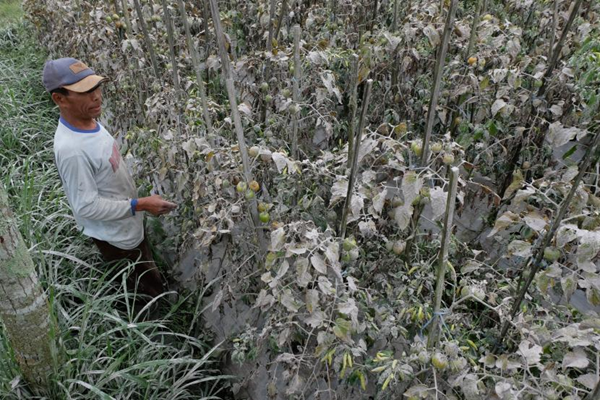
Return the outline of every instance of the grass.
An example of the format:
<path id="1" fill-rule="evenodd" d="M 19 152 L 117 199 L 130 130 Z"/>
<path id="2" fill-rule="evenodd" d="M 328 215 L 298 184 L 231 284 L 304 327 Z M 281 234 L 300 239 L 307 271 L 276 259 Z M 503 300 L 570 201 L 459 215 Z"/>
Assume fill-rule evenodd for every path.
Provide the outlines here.
<path id="1" fill-rule="evenodd" d="M 23 13 L 21 2 L 20 0 L 0 0 L 0 27 L 5 26 L 18 20 L 22 17 Z"/>
<path id="2" fill-rule="evenodd" d="M 19 218 L 20 229 L 36 265 L 40 279 L 48 293 L 55 333 L 57 364 L 46 398 L 61 399 L 217 399 L 223 391 L 225 377 L 219 374 L 216 354 L 218 349 L 209 345 L 211 339 L 205 336 L 197 323 L 202 293 L 190 293 L 174 303 L 158 298 L 161 318 L 150 318 L 150 305 L 142 309 L 134 306 L 135 293 L 128 293 L 125 284 L 126 271 L 122 270 L 112 278 L 89 240 L 79 233 L 72 217 L 53 161 L 52 142 L 58 116 L 57 110 L 41 86 L 40 74 L 45 57 L 25 34 L 26 28 L 19 24 L 11 24 L 0 30 L 0 121 L 0 172 L 0 182 L 7 190 L 12 208 Z M 38 394 L 32 393 L 20 376 L 6 337 L 0 323 L 0 399 L 42 398 Z M 2 12 L 11 4 L 2 2 Z"/>

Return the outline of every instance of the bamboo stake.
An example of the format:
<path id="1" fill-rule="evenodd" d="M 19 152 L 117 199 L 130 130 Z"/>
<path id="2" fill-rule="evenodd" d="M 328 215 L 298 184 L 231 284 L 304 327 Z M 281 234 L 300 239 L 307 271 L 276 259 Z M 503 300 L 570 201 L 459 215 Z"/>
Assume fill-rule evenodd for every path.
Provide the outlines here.
<path id="1" fill-rule="evenodd" d="M 203 16 L 202 14 L 203 20 L 204 31 L 205 43 L 205 53 L 204 58 L 207 58 L 210 52 L 210 39 L 208 23 L 209 16 L 208 3 L 207 1 L 203 1 Z"/>
<path id="2" fill-rule="evenodd" d="M 598 149 L 600 142 L 600 133 L 597 133 L 592 144 L 588 148 L 580 164 L 578 173 L 573 182 L 571 189 L 562 204 L 549 230 L 544 237 L 540 245 L 533 252 L 535 258 L 524 286 L 520 289 L 517 297 L 513 304 L 510 315 L 503 325 L 497 342 L 494 348 L 494 353 L 500 348 L 513 319 L 519 310 L 522 302 L 534 278 L 540 267 L 545 248 L 549 246 L 565 215 L 581 181 L 591 164 Z"/>
<path id="3" fill-rule="evenodd" d="M 266 45 L 266 49 L 267 57 L 265 61 L 265 65 L 263 77 L 263 81 L 268 83 L 270 79 L 271 67 L 270 55 L 272 51 L 273 33 L 274 26 L 273 22 L 275 15 L 276 4 L 276 0 L 271 0 L 270 5 L 269 25 L 268 32 L 268 37 Z M 263 97 L 260 102 L 261 106 L 261 116 L 260 121 L 264 123 L 267 117 L 267 110 L 269 106 Z"/>
<path id="4" fill-rule="evenodd" d="M 179 78 L 178 71 L 178 67 L 177 58 L 175 52 L 174 34 L 173 29 L 171 17 L 168 5 L 166 0 L 162 0 L 162 4 L 164 15 L 164 22 L 166 26 L 167 30 L 168 41 L 170 57 L 172 66 L 172 71 L 173 81 L 175 89 L 178 102 L 182 101 L 181 100 L 181 94 Z"/>
<path id="5" fill-rule="evenodd" d="M 225 81 L 237 138 L 243 166 L 244 176 L 247 182 L 253 181 L 253 176 L 251 171 L 243 129 L 237 103 L 236 93 L 233 81 L 230 62 L 225 46 L 224 36 L 220 19 L 218 6 L 215 0 L 209 0 L 211 13 L 217 41 L 217 45 L 221 60 L 222 71 Z M 262 252 L 266 251 L 266 244 L 260 228 L 260 222 L 258 216 L 257 203 L 254 199 L 250 204 L 250 212 L 252 221 L 256 230 Z"/>
<path id="6" fill-rule="evenodd" d="M 336 18 L 336 14 L 337 4 L 338 0 L 330 0 L 330 20 L 331 22 L 335 22 Z"/>
<path id="7" fill-rule="evenodd" d="M 574 20 L 578 13 L 582 0 L 576 0 L 573 7 L 568 20 L 563 30 L 560 38 L 558 43 L 553 51 L 552 56 L 548 68 L 545 73 L 542 79 L 542 85 L 539 89 L 537 95 L 538 97 L 544 95 L 546 90 L 548 81 L 552 73 L 555 68 L 562 50 L 563 45 L 569 32 Z"/>
<path id="8" fill-rule="evenodd" d="M 345 238 L 346 230 L 346 224 L 349 207 L 351 206 L 351 202 L 353 191 L 353 189 L 356 178 L 358 166 L 358 157 L 363 132 L 367 118 L 366 115 L 369 105 L 373 80 L 369 79 L 366 86 L 362 103 L 362 108 L 357 135 L 355 147 L 353 154 L 353 160 L 348 185 L 347 195 L 343 207 L 340 231 L 340 236 L 342 240 Z"/>
<path id="9" fill-rule="evenodd" d="M 266 46 L 267 53 L 272 51 L 272 44 L 274 32 L 274 26 L 275 12 L 277 3 L 276 0 L 271 0 L 270 7 L 269 22 L 268 37 L 267 41 Z"/>
<path id="10" fill-rule="evenodd" d="M 432 93 L 429 105 L 427 118 L 425 135 L 422 148 L 422 154 L 421 165 L 425 166 L 429 159 L 429 144 L 434 123 L 439 95 L 441 86 L 441 82 L 449 40 L 451 34 L 454 17 L 457 6 L 458 0 L 451 0 L 450 8 L 448 12 L 443 34 L 442 45 L 438 52 L 434 74 L 434 84 L 432 88 Z"/>
<path id="11" fill-rule="evenodd" d="M 293 102 L 296 106 L 300 101 L 300 91 L 301 69 L 300 53 L 299 46 L 301 31 L 300 25 L 296 25 L 292 28 L 294 40 L 294 65 L 293 90 L 292 97 L 293 95 Z M 292 156 L 294 159 L 298 159 L 298 111 L 292 115 L 292 132 L 291 136 L 292 150 Z"/>
<path id="12" fill-rule="evenodd" d="M 558 8 L 559 0 L 555 0 L 554 2 L 553 15 L 553 19 L 552 28 L 550 33 L 550 37 L 548 53 L 549 60 L 552 56 L 555 41 L 556 37 L 556 33 L 558 28 L 558 18 L 559 20 L 558 12 Z"/>
<path id="13" fill-rule="evenodd" d="M 171 16 L 168 5 L 167 0 L 162 0 L 162 4 L 164 15 L 164 22 L 167 28 L 168 43 L 172 69 L 172 74 L 175 92 L 176 102 L 175 110 L 177 121 L 177 127 L 180 137 L 182 133 L 181 122 L 182 124 L 182 110 L 181 106 L 182 102 L 182 94 L 179 79 L 177 58 L 175 52 L 175 46 L 174 35 Z"/>
<path id="14" fill-rule="evenodd" d="M 192 61 L 196 75 L 196 79 L 198 84 L 203 110 L 203 115 L 206 126 L 206 130 L 209 142 L 213 146 L 212 134 L 213 130 L 212 125 L 212 120 L 209 112 L 205 86 L 202 76 L 202 71 L 200 65 L 200 61 L 198 52 L 195 46 L 191 35 L 183 0 L 178 0 L 178 8 L 179 8 L 185 31 L 189 49 L 192 57 Z"/>
<path id="15" fill-rule="evenodd" d="M 142 9 L 140 5 L 139 0 L 133 0 L 136 12 L 142 32 L 145 44 L 149 53 L 151 61 L 156 78 L 160 78 L 160 71 L 159 67 L 149 35 Z"/>
<path id="16" fill-rule="evenodd" d="M 277 42 L 278 36 L 283 22 L 283 18 L 287 11 L 288 4 L 288 0 L 282 0 L 282 4 L 280 14 L 278 20 L 277 26 L 275 31 L 274 38 Z"/>
<path id="17" fill-rule="evenodd" d="M 132 57 L 133 59 L 134 70 L 132 76 L 138 87 L 137 93 L 138 97 L 138 111 L 140 116 L 144 119 L 144 106 L 146 98 L 146 89 L 144 86 L 144 81 L 139 78 L 140 65 L 139 62 L 138 57 Z M 128 37 L 134 37 L 133 24 L 132 26 L 130 15 L 129 16 L 130 11 L 128 5 L 128 0 L 121 0 L 122 9 L 126 27 L 126 33 Z"/>
<path id="18" fill-rule="evenodd" d="M 353 161 L 354 147 L 355 125 L 357 107 L 358 87 L 359 57 L 356 53 L 351 55 L 350 90 L 351 93 L 349 102 L 350 114 L 350 119 L 348 125 L 348 155 L 347 166 L 351 167 Z"/>
<path id="19" fill-rule="evenodd" d="M 449 172 L 449 188 L 446 207 L 446 211 L 444 223 L 444 229 L 442 235 L 441 246 L 438 259 L 436 278 L 436 285 L 434 303 L 434 308 L 428 340 L 428 347 L 432 348 L 437 345 L 439 333 L 439 324 L 441 305 L 445 281 L 445 276 L 448 260 L 448 251 L 452 233 L 453 218 L 454 214 L 456 200 L 459 171 L 458 167 L 452 167 Z"/>
<path id="20" fill-rule="evenodd" d="M 470 36 L 466 54 L 465 55 L 465 59 L 467 59 L 471 56 L 473 49 L 475 37 L 477 36 L 477 27 L 478 27 L 483 7 L 484 0 L 478 0 L 477 6 L 473 21 L 471 28 Z"/>
<path id="21" fill-rule="evenodd" d="M 399 0 L 394 0 L 393 15 L 393 17 L 391 31 L 392 34 L 395 34 L 397 30 L 398 8 L 398 6 Z"/>

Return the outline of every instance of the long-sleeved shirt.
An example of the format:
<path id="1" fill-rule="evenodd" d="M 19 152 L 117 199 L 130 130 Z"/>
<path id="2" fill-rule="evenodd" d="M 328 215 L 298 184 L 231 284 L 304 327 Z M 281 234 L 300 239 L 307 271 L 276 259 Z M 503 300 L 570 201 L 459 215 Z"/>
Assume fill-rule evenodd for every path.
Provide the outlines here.
<path id="1" fill-rule="evenodd" d="M 143 212 L 135 212 L 131 200 L 137 198 L 136 186 L 121 157 L 117 142 L 99 122 L 94 130 L 82 130 L 74 127 L 61 117 L 54 138 L 54 147 L 55 161 L 70 205 L 77 223 L 85 235 L 107 242 L 121 249 L 133 249 L 144 239 Z"/>

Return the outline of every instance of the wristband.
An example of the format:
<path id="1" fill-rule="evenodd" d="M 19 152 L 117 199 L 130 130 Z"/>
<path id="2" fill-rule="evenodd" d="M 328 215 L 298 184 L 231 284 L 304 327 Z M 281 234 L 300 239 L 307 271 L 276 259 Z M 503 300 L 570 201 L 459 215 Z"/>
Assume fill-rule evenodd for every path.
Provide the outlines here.
<path id="1" fill-rule="evenodd" d="M 131 199 L 131 203 L 130 201 L 131 207 L 132 215 L 136 216 L 136 208 L 138 203 L 138 199 Z"/>

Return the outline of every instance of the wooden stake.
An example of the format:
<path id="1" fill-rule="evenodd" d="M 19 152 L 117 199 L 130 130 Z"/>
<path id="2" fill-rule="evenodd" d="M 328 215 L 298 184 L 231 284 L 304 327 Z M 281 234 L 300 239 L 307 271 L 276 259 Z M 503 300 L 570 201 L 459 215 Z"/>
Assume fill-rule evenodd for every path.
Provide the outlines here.
<path id="1" fill-rule="evenodd" d="M 140 5 L 139 0 L 133 0 L 135 9 L 142 32 L 144 41 L 148 52 L 149 53 L 154 72 L 156 78 L 160 78 L 160 71 L 159 67 L 149 35 L 141 6 Z"/>
<path id="2" fill-rule="evenodd" d="M 250 166 L 243 128 L 237 102 L 236 93 L 232 76 L 230 61 L 225 46 L 225 41 L 220 19 L 219 9 L 216 0 L 209 0 L 211 13 L 213 21 L 218 48 L 221 60 L 222 70 L 223 76 L 225 80 L 230 106 L 242 161 L 244 173 L 244 177 L 248 183 L 253 180 L 253 176 Z M 250 204 L 250 210 L 251 218 L 258 236 L 260 247 L 262 253 L 266 252 L 267 246 L 260 228 L 260 222 L 258 216 L 257 203 L 254 199 Z"/>
<path id="3" fill-rule="evenodd" d="M 520 289 L 517 297 L 513 304 L 510 315 L 503 325 L 497 342 L 494 348 L 495 353 L 501 346 L 510 326 L 512 320 L 520 309 L 523 300 L 534 278 L 540 267 L 545 248 L 549 246 L 565 215 L 581 181 L 591 164 L 598 149 L 600 142 L 600 133 L 597 133 L 592 144 L 588 148 L 580 164 L 578 175 L 574 178 L 571 189 L 562 204 L 550 228 L 547 232 L 542 241 L 540 246 L 534 249 L 533 253 L 535 257 L 530 269 L 530 271 L 524 286 Z M 522 269 L 524 270 L 525 264 Z"/>
<path id="4" fill-rule="evenodd" d="M 280 14 L 278 20 L 277 26 L 275 31 L 274 38 L 277 42 L 278 36 L 282 25 L 284 16 L 287 12 L 288 2 L 288 0 L 282 0 L 282 2 Z"/>
<path id="5" fill-rule="evenodd" d="M 195 46 L 190 32 L 185 6 L 183 0 L 178 0 L 178 4 L 186 35 L 189 51 L 190 51 L 198 85 L 202 103 L 204 120 L 209 143 L 214 146 L 212 135 L 213 131 L 212 126 L 212 120 L 209 112 L 205 86 L 202 76 L 202 72 L 200 64 L 199 54 Z"/>
<path id="6" fill-rule="evenodd" d="M 358 158 L 362 137 L 362 133 L 364 129 L 367 117 L 366 115 L 369 105 L 373 79 L 368 79 L 362 102 L 362 108 L 355 146 L 353 153 L 353 160 L 348 185 L 347 195 L 343 207 L 341 224 L 340 229 L 340 236 L 342 240 L 345 238 L 346 230 L 346 224 L 348 212 L 351 205 L 353 190 L 358 168 Z"/>
<path id="7" fill-rule="evenodd" d="M 449 172 L 449 189 L 447 198 L 446 211 L 444 223 L 444 229 L 442 233 L 441 246 L 438 258 L 438 262 L 436 274 L 436 285 L 434 301 L 434 307 L 431 325 L 428 340 L 428 347 L 431 348 L 437 345 L 439 333 L 439 323 L 442 297 L 445 284 L 445 276 L 448 260 L 448 251 L 452 233 L 453 217 L 455 208 L 459 170 L 457 167 L 452 167 Z"/>
<path id="8" fill-rule="evenodd" d="M 432 92 L 428 110 L 425 135 L 422 148 L 422 154 L 421 165 L 425 166 L 429 159 L 429 144 L 434 123 L 439 95 L 441 86 L 441 82 L 449 40 L 451 34 L 454 21 L 454 17 L 457 6 L 458 0 L 451 0 L 450 8 L 448 12 L 443 34 L 442 45 L 438 52 L 434 74 L 434 84 L 432 88 Z"/>
<path id="9" fill-rule="evenodd" d="M 301 29 L 299 25 L 295 25 L 292 30 L 294 38 L 294 66 L 293 89 L 292 97 L 294 106 L 300 102 L 300 92 L 301 66 L 299 45 L 301 33 Z M 297 160 L 298 156 L 298 111 L 292 117 L 292 131 L 291 135 L 292 151 L 292 157 Z"/>
<path id="10" fill-rule="evenodd" d="M 349 101 L 350 117 L 348 124 L 348 155 L 347 166 L 351 168 L 353 161 L 354 147 L 355 125 L 357 106 L 358 89 L 359 57 L 357 54 L 352 54 L 351 59 L 350 82 L 350 97 Z"/>
<path id="11" fill-rule="evenodd" d="M 468 45 L 467 50 L 465 55 L 465 59 L 468 59 L 471 55 L 473 50 L 475 38 L 477 37 L 477 30 L 480 20 L 481 13 L 483 8 L 483 4 L 485 0 L 478 0 L 477 6 L 473 21 L 471 28 L 470 36 Z"/>
<path id="12" fill-rule="evenodd" d="M 548 55 L 548 59 L 552 58 L 555 41 L 556 37 L 556 33 L 558 28 L 558 22 L 559 18 L 558 11 L 559 0 L 554 0 L 553 17 L 552 26 L 550 34 L 549 43 Z"/>
<path id="13" fill-rule="evenodd" d="M 545 73 L 542 79 L 542 85 L 539 89 L 537 95 L 538 97 L 543 96 L 547 88 L 547 84 L 550 77 L 552 73 L 555 68 L 562 50 L 567 35 L 575 18 L 577 15 L 582 2 L 582 0 L 576 0 L 573 7 L 568 20 L 563 30 L 559 41 L 553 51 L 551 60 Z"/>
<path id="14" fill-rule="evenodd" d="M 394 0 L 393 14 L 393 18 L 392 22 L 391 31 L 392 34 L 395 34 L 397 30 L 398 8 L 398 4 L 399 0 Z"/>

